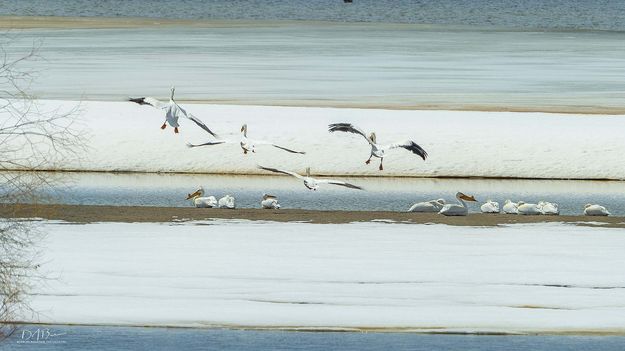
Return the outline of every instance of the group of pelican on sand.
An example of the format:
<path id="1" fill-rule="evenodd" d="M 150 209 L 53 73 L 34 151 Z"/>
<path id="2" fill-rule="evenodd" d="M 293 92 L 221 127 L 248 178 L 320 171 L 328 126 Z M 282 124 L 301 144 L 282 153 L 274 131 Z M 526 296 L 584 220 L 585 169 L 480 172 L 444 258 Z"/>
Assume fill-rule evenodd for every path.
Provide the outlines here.
<path id="1" fill-rule="evenodd" d="M 163 102 L 151 97 L 130 98 L 129 101 L 142 105 L 149 105 L 165 112 L 165 119 L 160 129 L 165 129 L 168 125 L 174 128 L 174 133 L 179 133 L 180 126 L 179 122 L 181 117 L 189 120 L 216 139 L 197 144 L 187 143 L 190 148 L 238 143 L 244 154 L 256 153 L 256 146 L 268 145 L 289 153 L 304 155 L 305 152 L 282 146 L 270 141 L 252 139 L 248 137 L 248 124 L 243 124 L 240 130 L 241 134 L 239 140 L 220 139 L 217 134 L 199 119 L 178 105 L 174 98 L 175 87 L 172 87 L 169 102 Z M 408 139 L 385 145 L 377 142 L 376 134 L 372 132 L 368 134 L 358 127 L 350 123 L 333 123 L 328 126 L 328 131 L 332 133 L 339 132 L 361 135 L 370 146 L 370 156 L 364 163 L 369 165 L 373 157 L 380 159 L 379 170 L 383 170 L 383 161 L 389 151 L 396 149 L 404 149 L 418 156 L 425 161 L 428 155 L 424 149 L 412 140 Z M 416 203 L 410 208 L 408 212 L 436 212 L 448 216 L 466 216 L 469 212 L 465 201 L 472 202 L 478 201 L 473 197 L 460 192 L 456 193 L 457 204 L 448 204 L 442 199 Z M 291 176 L 301 181 L 307 189 L 316 191 L 321 184 L 335 185 L 363 191 L 362 187 L 340 180 L 321 178 L 315 178 L 311 176 L 310 167 L 307 167 L 304 175 L 288 170 L 270 167 L 258 166 L 260 170 Z M 506 200 L 503 207 L 503 212 L 507 214 L 534 215 L 559 215 L 558 204 L 542 201 L 536 204 Z M 218 208 L 235 208 L 235 200 L 233 196 L 227 195 L 218 200 L 213 196 L 204 196 L 204 190 L 201 186 L 196 192 L 187 195 L 187 200 L 191 200 L 196 207 Z M 606 216 L 610 214 L 605 207 L 594 204 L 586 204 L 583 215 L 596 216 Z M 276 196 L 264 194 L 261 204 L 261 208 L 272 209 L 280 209 Z M 480 207 L 482 213 L 500 213 L 499 203 L 489 200 Z"/>
<path id="2" fill-rule="evenodd" d="M 160 129 L 165 129 L 168 125 L 174 128 L 174 133 L 179 133 L 180 126 L 179 122 L 181 117 L 190 120 L 216 139 L 197 144 L 187 143 L 190 148 L 238 143 L 244 154 L 256 153 L 256 146 L 263 145 L 269 145 L 284 151 L 295 154 L 305 154 L 305 152 L 282 146 L 270 141 L 248 139 L 248 124 L 243 124 L 240 130 L 241 136 L 239 140 L 222 139 L 199 119 L 179 106 L 174 98 L 175 87 L 171 87 L 170 101 L 166 103 L 152 97 L 129 98 L 129 101 L 142 105 L 149 105 L 155 108 L 165 111 L 165 119 Z M 329 133 L 340 132 L 351 133 L 360 135 L 366 140 L 370 147 L 370 155 L 364 164 L 370 164 L 372 157 L 380 158 L 379 170 L 383 171 L 383 159 L 390 150 L 401 148 L 407 150 L 420 157 L 425 161 L 428 155 L 424 149 L 413 141 L 408 139 L 386 145 L 378 144 L 376 135 L 373 131 L 368 135 L 355 125 L 348 123 L 329 124 Z M 301 175 L 293 171 L 270 167 L 258 166 L 262 170 L 292 176 L 302 181 L 305 187 L 316 192 L 320 184 L 331 184 L 359 190 L 363 190 L 362 187 L 339 180 L 313 178 L 310 173 L 310 167 L 306 168 L 306 175 Z"/>
<path id="3" fill-rule="evenodd" d="M 466 216 L 469 212 L 465 201 L 474 202 L 478 201 L 473 197 L 459 192 L 455 195 L 459 204 L 447 204 L 443 198 L 439 199 L 416 203 L 409 208 L 408 212 L 422 212 L 437 213 L 448 216 Z M 533 215 L 559 215 L 560 213 L 557 203 L 541 201 L 536 204 L 528 203 L 521 201 L 516 203 L 509 200 L 505 200 L 503 208 L 504 214 Z M 606 216 L 610 215 L 609 211 L 604 207 L 596 204 L 586 204 L 583 213 L 587 216 Z M 480 206 L 481 213 L 490 213 L 495 214 L 500 213 L 499 203 L 490 199 Z"/>

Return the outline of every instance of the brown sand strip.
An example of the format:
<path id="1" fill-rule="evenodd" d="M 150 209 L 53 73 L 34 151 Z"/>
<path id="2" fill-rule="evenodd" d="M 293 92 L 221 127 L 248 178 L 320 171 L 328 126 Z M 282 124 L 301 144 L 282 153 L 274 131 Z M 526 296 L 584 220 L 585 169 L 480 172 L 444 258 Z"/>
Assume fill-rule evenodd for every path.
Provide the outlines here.
<path id="1" fill-rule="evenodd" d="M 325 211 L 290 209 L 274 210 L 250 209 L 214 209 L 183 207 L 104 206 L 81 205 L 28 205 L 20 204 L 18 205 L 0 205 L 0 218 L 41 218 L 79 223 L 102 222 L 164 222 L 215 219 L 233 219 L 258 220 L 284 222 L 337 223 L 364 222 L 378 220 L 420 224 L 444 224 L 460 226 L 492 226 L 522 223 L 564 222 L 579 225 L 600 225 L 604 227 L 625 228 L 625 217 L 552 216 L 525 216 L 497 214 L 474 214 L 464 217 L 447 217 L 433 213 L 415 213 L 380 211 Z M 585 222 L 595 222 L 599 224 L 583 223 Z"/>

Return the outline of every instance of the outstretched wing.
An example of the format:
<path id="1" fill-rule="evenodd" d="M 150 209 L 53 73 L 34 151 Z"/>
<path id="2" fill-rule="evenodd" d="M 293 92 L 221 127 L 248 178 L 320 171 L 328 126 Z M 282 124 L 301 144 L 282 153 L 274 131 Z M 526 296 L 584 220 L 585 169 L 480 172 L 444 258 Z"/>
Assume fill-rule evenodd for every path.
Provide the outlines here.
<path id="1" fill-rule="evenodd" d="M 328 179 L 317 179 L 317 183 L 323 183 L 337 185 L 342 186 L 353 189 L 363 190 L 363 188 L 359 186 L 353 184 L 338 180 Z"/>
<path id="2" fill-rule="evenodd" d="M 195 123 L 198 126 L 210 134 L 214 137 L 218 137 L 217 134 L 210 130 L 200 119 L 189 113 L 184 109 L 182 108 L 176 103 L 176 106 L 180 111 L 183 116 L 188 119 Z"/>
<path id="3" fill-rule="evenodd" d="M 419 156 L 425 161 L 428 155 L 426 151 L 420 146 L 413 141 L 412 140 L 408 140 L 400 142 L 391 144 L 385 147 L 386 148 L 388 149 L 403 148 L 410 151 L 415 154 Z"/>
<path id="4" fill-rule="evenodd" d="M 289 171 L 272 168 L 260 166 L 257 168 L 276 173 L 280 173 L 288 175 L 295 177 L 299 179 L 303 179 L 305 177 L 303 177 L 297 173 Z"/>
<path id="5" fill-rule="evenodd" d="M 191 148 L 196 147 L 207 146 L 223 144 L 228 142 L 229 141 L 221 140 L 216 140 L 214 141 L 210 141 L 205 143 L 199 144 L 192 144 L 187 142 L 186 145 L 187 147 Z"/>
<path id="6" fill-rule="evenodd" d="M 282 150 L 286 151 L 290 153 L 303 154 L 305 154 L 305 152 L 297 151 L 280 146 L 275 144 L 271 144 L 272 146 Z"/>
<path id="7" fill-rule="evenodd" d="M 329 124 L 329 132 L 344 132 L 358 134 L 362 136 L 366 139 L 368 143 L 372 145 L 374 144 L 372 140 L 359 128 L 349 123 L 337 123 L 333 124 Z"/>
<path id="8" fill-rule="evenodd" d="M 137 98 L 129 98 L 128 101 L 136 103 L 140 105 L 149 105 L 159 109 L 163 109 L 167 107 L 169 105 L 168 104 L 151 97 L 141 97 Z"/>

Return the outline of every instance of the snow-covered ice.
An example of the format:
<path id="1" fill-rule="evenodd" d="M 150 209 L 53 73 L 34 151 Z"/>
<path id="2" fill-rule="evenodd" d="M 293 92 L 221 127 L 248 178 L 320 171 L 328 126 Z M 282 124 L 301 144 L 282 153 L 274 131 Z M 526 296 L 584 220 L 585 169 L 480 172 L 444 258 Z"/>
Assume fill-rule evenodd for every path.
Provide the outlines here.
<path id="1" fill-rule="evenodd" d="M 224 137 L 238 139 L 241 124 L 248 123 L 250 137 L 270 140 L 291 148 L 307 151 L 307 155 L 295 155 L 270 147 L 259 147 L 258 153 L 245 155 L 236 144 L 220 145 L 189 149 L 184 144 L 188 141 L 196 143 L 209 140 L 209 135 L 189 121 L 182 121 L 181 133 L 175 136 L 171 128 L 162 131 L 163 113 L 149 106 L 141 106 L 128 102 L 88 102 L 81 102 L 81 123 L 88 132 L 90 150 L 83 158 L 62 165 L 66 169 L 113 171 L 160 171 L 222 173 L 260 173 L 257 164 L 302 172 L 309 165 L 316 174 L 339 175 L 462 176 L 615 179 L 625 178 L 625 163 L 621 162 L 625 149 L 625 141 L 621 132 L 625 127 L 625 116 L 573 115 L 534 113 L 467 112 L 457 111 L 413 111 L 356 109 L 180 104 Z M 367 131 L 375 130 L 379 143 L 391 143 L 411 137 L 427 151 L 430 157 L 425 161 L 405 150 L 396 150 L 384 159 L 384 172 L 378 171 L 376 161 L 367 166 L 364 161 L 369 157 L 369 146 L 360 136 L 342 133 L 328 134 L 327 125 L 336 122 L 352 122 Z M 41 109 L 71 109 L 79 102 L 43 100 Z"/>
<path id="2" fill-rule="evenodd" d="M 82 225 L 46 222 L 47 237 L 43 269 L 60 277 L 39 288 L 32 300 L 42 322 L 174 326 L 230 326 L 308 328 L 380 328 L 428 331 L 538 332 L 584 331 L 589 332 L 625 332 L 625 231 L 617 229 L 551 224 L 519 225 L 492 228 L 380 223 L 328 224 L 285 223 L 216 220 L 212 221 L 166 224 L 139 224 L 101 223 Z"/>

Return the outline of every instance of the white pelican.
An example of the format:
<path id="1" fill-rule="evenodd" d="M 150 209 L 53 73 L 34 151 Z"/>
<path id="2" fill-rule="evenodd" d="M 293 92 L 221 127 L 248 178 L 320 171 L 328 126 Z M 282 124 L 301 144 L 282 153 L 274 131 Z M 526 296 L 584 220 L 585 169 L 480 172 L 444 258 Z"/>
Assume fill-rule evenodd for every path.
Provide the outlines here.
<path id="1" fill-rule="evenodd" d="M 524 203 L 523 201 L 519 201 L 517 205 L 518 205 L 518 214 L 523 215 L 541 215 L 542 213 L 541 208 L 536 204 L 532 204 Z"/>
<path id="2" fill-rule="evenodd" d="M 229 140 L 215 140 L 200 144 L 195 144 L 187 143 L 187 146 L 191 148 L 196 147 L 204 146 L 217 145 L 227 143 L 238 143 L 242 149 L 244 154 L 246 154 L 249 152 L 256 153 L 256 145 L 270 145 L 276 148 L 292 153 L 301 154 L 305 154 L 305 152 L 297 151 L 284 147 L 268 141 L 257 140 L 249 139 L 247 136 L 247 124 L 244 124 L 241 128 L 241 139 L 237 141 Z"/>
<path id="3" fill-rule="evenodd" d="M 493 201 L 489 199 L 486 203 L 482 204 L 480 208 L 482 213 L 500 213 L 500 210 L 499 203 L 495 201 Z"/>
<path id="4" fill-rule="evenodd" d="M 543 215 L 559 215 L 559 211 L 558 204 L 556 203 L 544 202 L 546 201 L 539 201 L 538 206 L 541 211 Z"/>
<path id="5" fill-rule="evenodd" d="M 373 132 L 368 136 L 359 128 L 349 123 L 337 123 L 329 125 L 329 132 L 336 132 L 338 131 L 358 134 L 364 137 L 371 147 L 371 153 L 369 159 L 364 163 L 369 164 L 372 157 L 380 158 L 380 163 L 379 170 L 383 170 L 383 159 L 388 151 L 397 148 L 403 148 L 410 151 L 425 160 L 428 156 L 427 152 L 412 140 L 406 140 L 387 145 L 383 145 L 377 144 L 375 132 Z"/>
<path id="6" fill-rule="evenodd" d="M 442 214 L 446 216 L 468 216 L 468 209 L 465 202 L 462 200 L 474 202 L 477 201 L 473 196 L 467 196 L 461 192 L 456 193 L 456 198 L 459 202 L 459 204 L 447 204 L 440 210 L 439 214 Z"/>
<path id="7" fill-rule="evenodd" d="M 188 113 L 175 102 L 174 97 L 175 87 L 171 87 L 171 93 L 169 103 L 162 102 L 154 98 L 150 97 L 130 98 L 129 101 L 134 102 L 140 105 L 149 105 L 161 110 L 165 110 L 165 121 L 161 127 L 161 129 L 165 129 L 168 124 L 174 128 L 174 132 L 178 133 L 179 122 L 179 117 L 184 117 L 190 120 L 216 138 L 216 134 L 209 129 L 201 120 L 189 113 Z"/>
<path id="8" fill-rule="evenodd" d="M 611 215 L 609 211 L 603 206 L 596 204 L 586 204 L 584 208 L 584 215 L 589 216 L 607 216 Z"/>
<path id="9" fill-rule="evenodd" d="M 196 207 L 201 208 L 212 208 L 217 206 L 218 202 L 214 196 L 203 197 L 204 193 L 204 189 L 200 186 L 198 190 L 191 194 L 187 194 L 187 200 L 191 200 Z"/>
<path id="10" fill-rule="evenodd" d="M 235 199 L 233 196 L 229 195 L 225 195 L 225 196 L 219 199 L 218 203 L 218 207 L 221 208 L 235 209 Z"/>
<path id="11" fill-rule="evenodd" d="M 264 209 L 280 209 L 281 206 L 279 204 L 276 196 L 271 195 L 267 194 L 263 194 L 263 197 L 261 201 L 261 207 Z"/>
<path id="12" fill-rule="evenodd" d="M 297 178 L 303 181 L 304 185 L 311 190 L 317 190 L 320 184 L 332 184 L 354 189 L 362 190 L 364 188 L 343 181 L 330 179 L 317 179 L 310 176 L 310 167 L 306 168 L 306 176 L 303 176 L 295 172 L 260 166 L 258 168 L 268 171 L 289 175 Z"/>
<path id="13" fill-rule="evenodd" d="M 440 199 L 436 200 L 432 200 L 425 202 L 420 202 L 416 203 L 409 208 L 408 212 L 438 212 L 442 209 L 445 204 L 445 200 L 443 199 Z"/>
<path id="14" fill-rule="evenodd" d="M 506 199 L 503 208 L 503 212 L 506 214 L 518 214 L 518 204 L 511 201 L 512 200 Z"/>

